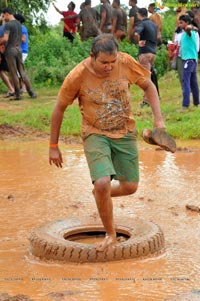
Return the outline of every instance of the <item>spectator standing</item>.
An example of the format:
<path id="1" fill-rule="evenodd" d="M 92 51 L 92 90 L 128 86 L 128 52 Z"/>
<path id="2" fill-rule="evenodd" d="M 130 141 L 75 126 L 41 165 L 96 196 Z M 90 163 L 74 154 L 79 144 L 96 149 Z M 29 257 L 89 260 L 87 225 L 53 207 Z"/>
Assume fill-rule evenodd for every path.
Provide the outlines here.
<path id="1" fill-rule="evenodd" d="M 125 11 L 125 10 L 120 7 L 120 0 L 113 0 L 112 7 L 113 7 L 112 18 L 112 33 L 118 41 L 119 41 L 123 40 L 126 36 L 127 30 L 127 15 Z"/>
<path id="2" fill-rule="evenodd" d="M 181 86 L 182 88 L 182 62 L 180 50 L 181 39 L 182 35 L 184 32 L 185 31 L 178 26 L 175 32 L 174 41 L 174 43 L 178 46 L 176 51 L 177 59 L 177 65 L 176 63 L 177 71 L 178 75 Z M 186 13 L 191 19 L 191 24 L 192 24 L 194 29 L 196 33 L 197 47 L 198 50 L 199 48 L 199 30 L 197 25 L 195 21 L 194 20 L 194 15 L 192 11 L 187 11 Z"/>
<path id="3" fill-rule="evenodd" d="M 191 9 L 194 14 L 194 21 L 199 29 L 200 27 L 200 3 L 198 2 L 193 2 L 192 5 Z"/>
<path id="4" fill-rule="evenodd" d="M 150 3 L 148 7 L 148 11 L 151 15 L 150 14 L 149 20 L 155 23 L 156 24 L 158 29 L 157 34 L 157 45 L 161 45 L 162 41 L 162 19 L 161 15 L 156 12 L 155 9 L 155 3 Z"/>
<path id="5" fill-rule="evenodd" d="M 182 62 L 180 50 L 180 46 L 182 34 L 184 33 L 184 30 L 182 29 L 178 26 L 176 30 L 175 31 L 174 40 L 174 44 L 178 45 L 177 46 L 175 56 L 177 57 L 176 60 L 176 68 L 178 75 L 179 80 L 182 87 Z"/>
<path id="6" fill-rule="evenodd" d="M 68 5 L 68 7 L 67 5 L 68 11 L 62 11 L 57 8 L 54 3 L 52 3 L 56 11 L 64 17 L 61 19 L 64 23 L 63 30 L 63 36 L 65 37 L 72 43 L 74 39 L 76 32 L 76 25 L 78 21 L 78 17 L 77 13 L 74 12 L 75 6 L 74 2 L 71 1 Z"/>
<path id="7" fill-rule="evenodd" d="M 2 80 L 8 89 L 8 91 L 5 95 L 4 97 L 6 98 L 11 97 L 15 95 L 14 89 L 9 79 L 9 78 L 6 73 L 9 72 L 7 64 L 4 53 L 5 51 L 5 47 L 3 43 L 1 46 L 0 44 L 0 76 Z M 5 21 L 4 23 L 4 19 L 1 15 L 1 19 L 2 25 L 0 25 L 0 37 L 1 39 L 4 35 L 4 27 Z"/>
<path id="8" fill-rule="evenodd" d="M 182 15 L 186 14 L 186 8 L 181 1 L 181 0 L 177 2 L 180 4 L 176 9 L 176 18 L 175 31 L 179 25 L 179 17 Z"/>
<path id="9" fill-rule="evenodd" d="M 188 10 L 187 12 L 186 10 L 186 14 L 190 16 L 191 20 L 191 24 L 197 28 L 199 31 L 199 26 L 196 22 L 194 18 L 195 16 L 194 12 L 192 10 Z"/>
<path id="10" fill-rule="evenodd" d="M 22 97 L 20 91 L 20 85 L 18 76 L 20 76 L 21 80 L 25 83 L 26 89 L 28 93 L 31 98 L 37 97 L 33 90 L 30 82 L 26 74 L 23 63 L 22 58 L 21 41 L 22 43 L 22 27 L 19 21 L 15 19 L 11 8 L 7 7 L 2 10 L 2 14 L 4 18 L 6 23 L 4 27 L 4 37 L 0 39 L 0 44 L 5 44 L 5 56 L 7 63 L 12 82 L 15 90 L 15 96 L 14 100 L 20 100 Z"/>
<path id="11" fill-rule="evenodd" d="M 180 46 L 180 51 L 182 62 L 182 90 L 183 94 L 182 109 L 180 110 L 188 110 L 190 103 L 190 90 L 192 93 L 194 106 L 199 107 L 199 90 L 197 74 L 197 67 L 198 57 L 199 45 L 197 42 L 197 34 L 193 29 L 195 28 L 191 24 L 191 18 L 187 15 L 181 15 L 179 18 L 179 27 L 184 30 L 184 33 L 182 34 Z"/>
<path id="12" fill-rule="evenodd" d="M 148 12 L 146 8 L 140 8 L 138 11 L 138 17 L 141 21 L 134 33 L 135 42 L 139 45 L 139 52 L 138 57 L 140 64 L 150 71 L 151 71 L 154 65 L 155 56 L 156 52 L 157 40 L 157 25 L 153 22 L 148 19 Z M 146 106 L 144 105 L 149 105 L 145 95 L 144 93 L 142 104 L 141 102 L 141 107 Z M 154 83 L 158 91 L 158 86 L 156 81 L 154 81 Z"/>
<path id="13" fill-rule="evenodd" d="M 14 14 L 15 19 L 19 21 L 22 25 L 22 42 L 21 46 L 22 50 L 22 56 L 23 64 L 27 58 L 28 54 L 29 38 L 27 27 L 23 24 L 25 21 L 25 17 L 23 15 L 19 14 Z M 26 88 L 24 83 L 21 81 L 20 80 L 21 92 L 26 92 Z"/>
<path id="14" fill-rule="evenodd" d="M 14 14 L 15 19 L 17 20 L 21 23 L 22 27 L 22 41 L 21 45 L 22 51 L 22 57 L 24 63 L 27 58 L 28 54 L 29 38 L 27 27 L 24 25 L 25 19 L 25 17 L 23 15 L 19 14 Z"/>
<path id="15" fill-rule="evenodd" d="M 100 7 L 100 23 L 99 28 L 101 32 L 106 33 L 111 33 L 112 29 L 112 7 L 109 1 L 110 0 L 101 0 L 102 5 Z"/>
<path id="16" fill-rule="evenodd" d="M 87 40 L 90 38 L 95 37 L 100 33 L 98 22 L 100 18 L 100 16 L 97 10 L 96 9 L 91 7 L 91 0 L 85 0 L 85 4 L 83 8 L 81 10 L 79 14 L 79 21 L 82 22 L 82 28 L 81 37 L 82 41 Z"/>
<path id="17" fill-rule="evenodd" d="M 128 41 L 132 41 L 132 39 L 134 43 L 134 40 L 132 36 L 134 32 L 140 21 L 139 21 L 137 13 L 138 13 L 138 9 L 139 9 L 137 5 L 137 0 L 129 0 L 129 6 L 131 6 L 131 9 L 129 11 L 129 26 L 128 30 L 127 39 Z"/>

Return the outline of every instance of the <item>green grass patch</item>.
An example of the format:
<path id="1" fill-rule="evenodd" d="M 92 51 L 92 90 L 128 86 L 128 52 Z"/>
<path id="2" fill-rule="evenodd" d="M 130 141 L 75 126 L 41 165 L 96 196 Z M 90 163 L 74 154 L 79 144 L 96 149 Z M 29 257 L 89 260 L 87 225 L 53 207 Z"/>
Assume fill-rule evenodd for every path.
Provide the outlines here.
<path id="1" fill-rule="evenodd" d="M 190 111 L 181 113 L 177 110 L 181 108 L 182 97 L 180 84 L 177 75 L 174 71 L 170 71 L 159 80 L 160 96 L 160 105 L 167 128 L 167 132 L 175 138 L 184 140 L 189 139 L 200 139 L 200 109 L 192 106 L 192 100 Z M 30 101 L 30 98 L 25 96 L 22 101 L 10 101 L 0 97 L 0 124 L 16 125 L 27 128 L 36 129 L 49 134 L 51 116 L 59 88 L 57 87 L 45 87 L 36 89 L 39 98 Z M 150 107 L 140 107 L 140 102 L 142 101 L 143 91 L 134 85 L 131 89 L 131 104 L 137 127 L 139 137 L 141 137 L 142 130 L 145 128 L 153 128 L 153 115 Z M 81 121 L 81 116 L 77 102 L 74 103 L 74 104 L 68 107 L 64 115 L 61 131 L 61 135 L 80 135 Z"/>

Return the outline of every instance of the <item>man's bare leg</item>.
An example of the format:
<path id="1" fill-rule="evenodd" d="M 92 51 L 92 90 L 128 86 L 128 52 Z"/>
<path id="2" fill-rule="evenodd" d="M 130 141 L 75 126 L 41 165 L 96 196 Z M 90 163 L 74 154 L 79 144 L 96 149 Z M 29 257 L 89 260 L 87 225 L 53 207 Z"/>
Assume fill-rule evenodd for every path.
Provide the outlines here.
<path id="1" fill-rule="evenodd" d="M 136 182 L 129 182 L 121 181 L 123 182 L 117 181 L 113 181 L 111 184 L 111 197 L 125 196 L 128 195 L 132 194 L 136 192 L 138 187 L 138 183 Z"/>
<path id="2" fill-rule="evenodd" d="M 113 216 L 113 206 L 111 196 L 111 187 L 110 178 L 109 176 L 98 179 L 94 183 L 94 188 L 93 192 L 96 202 L 100 217 L 105 228 L 106 232 L 106 236 L 102 242 L 98 244 L 96 248 L 98 251 L 102 251 L 112 244 L 116 242 L 116 233 L 114 225 Z"/>
<path id="3" fill-rule="evenodd" d="M 95 181 L 94 186 L 93 194 L 94 194 L 99 214 L 106 231 L 106 236 L 102 243 L 99 244 L 96 249 L 99 251 L 102 251 L 112 244 L 116 242 L 116 233 L 114 225 L 113 212 L 113 205 L 112 201 L 111 196 L 115 196 L 128 195 L 134 193 L 137 189 L 138 183 L 126 182 L 118 182 L 118 181 L 113 185 L 111 186 L 110 176 L 109 176 L 101 178 Z"/>
<path id="4" fill-rule="evenodd" d="M 14 89 L 8 77 L 9 76 L 7 76 L 5 71 L 1 70 L 0 72 L 0 76 L 2 80 L 5 84 L 7 86 L 8 90 L 10 93 L 14 93 Z"/>

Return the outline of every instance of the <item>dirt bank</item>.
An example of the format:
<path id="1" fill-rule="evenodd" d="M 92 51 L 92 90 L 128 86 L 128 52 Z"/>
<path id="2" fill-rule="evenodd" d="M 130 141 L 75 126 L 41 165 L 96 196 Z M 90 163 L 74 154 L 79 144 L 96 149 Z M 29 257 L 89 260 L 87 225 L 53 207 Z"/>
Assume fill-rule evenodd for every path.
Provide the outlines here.
<path id="1" fill-rule="evenodd" d="M 41 139 L 48 140 L 49 138 L 49 134 L 35 129 L 26 128 L 18 126 L 14 126 L 7 124 L 0 124 L 0 140 L 13 140 L 18 139 L 27 140 L 32 141 L 30 140 Z M 81 141 L 82 141 L 80 136 L 76 136 L 70 135 L 68 136 L 64 136 L 60 137 L 60 140 L 65 143 L 70 144 L 81 143 Z"/>

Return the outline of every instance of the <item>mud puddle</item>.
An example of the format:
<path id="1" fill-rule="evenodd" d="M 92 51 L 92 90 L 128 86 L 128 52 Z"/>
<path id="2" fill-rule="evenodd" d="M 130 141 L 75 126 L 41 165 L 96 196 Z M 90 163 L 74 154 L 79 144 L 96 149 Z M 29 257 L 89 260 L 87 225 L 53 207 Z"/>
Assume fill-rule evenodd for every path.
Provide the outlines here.
<path id="1" fill-rule="evenodd" d="M 129 260 L 114 262 L 80 264 L 42 261 L 32 256 L 29 251 L 29 234 L 32 229 L 44 223 L 75 216 L 76 217 L 86 216 L 93 217 L 97 216 L 96 206 L 91 193 L 92 187 L 86 162 L 81 145 L 61 145 L 64 161 L 64 167 L 60 170 L 48 164 L 48 145 L 42 141 L 24 142 L 10 141 L 0 141 L 0 188 L 1 224 L 0 257 L 1 261 L 0 278 L 0 300 L 5 300 L 6 296 L 17 296 L 23 295 L 33 300 L 49 301 L 53 300 L 84 301 L 94 300 L 99 301 L 160 301 L 181 293 L 198 292 L 200 288 L 200 259 L 199 255 L 200 245 L 200 213 L 185 208 L 187 204 L 200 207 L 200 149 L 196 147 L 188 148 L 184 146 L 175 154 L 170 153 L 140 146 L 140 173 L 141 177 L 139 189 L 134 196 L 114 198 L 114 216 L 131 218 L 137 216 L 152 221 L 160 226 L 164 232 L 166 243 L 166 251 L 162 255 L 140 260 Z M 8 301 L 15 300 L 9 297 Z"/>

